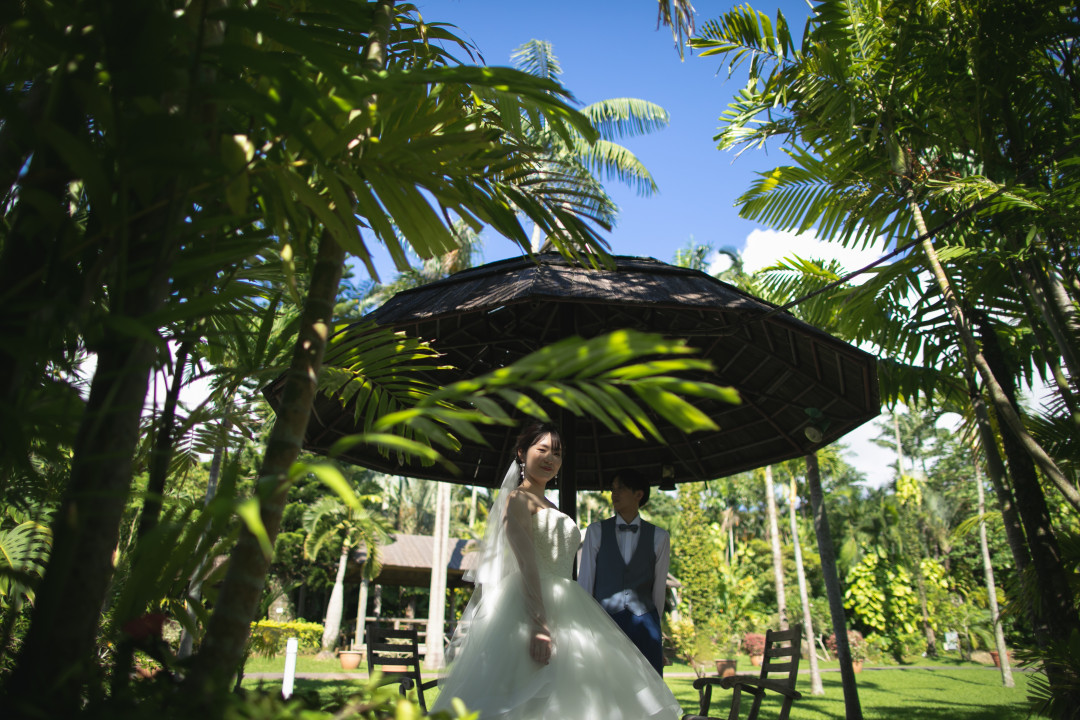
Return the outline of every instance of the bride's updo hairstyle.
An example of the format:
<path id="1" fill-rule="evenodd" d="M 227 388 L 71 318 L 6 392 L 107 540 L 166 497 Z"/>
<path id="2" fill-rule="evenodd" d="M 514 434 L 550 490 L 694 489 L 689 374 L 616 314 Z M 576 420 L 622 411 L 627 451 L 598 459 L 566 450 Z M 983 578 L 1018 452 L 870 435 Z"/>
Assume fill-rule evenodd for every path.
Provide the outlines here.
<path id="1" fill-rule="evenodd" d="M 561 435 L 557 427 L 553 423 L 533 422 L 526 426 L 516 440 L 514 459 L 520 464 L 523 460 L 527 450 L 538 442 L 540 438 L 547 434 L 551 434 L 552 451 L 561 453 L 562 447 Z"/>

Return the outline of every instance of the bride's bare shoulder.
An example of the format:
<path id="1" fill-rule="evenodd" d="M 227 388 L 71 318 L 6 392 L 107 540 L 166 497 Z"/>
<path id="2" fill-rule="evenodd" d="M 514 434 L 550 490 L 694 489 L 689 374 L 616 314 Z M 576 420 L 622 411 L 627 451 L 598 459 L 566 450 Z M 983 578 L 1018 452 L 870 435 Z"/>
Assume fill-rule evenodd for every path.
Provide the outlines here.
<path id="1" fill-rule="evenodd" d="M 510 492 L 509 502 L 522 510 L 526 510 L 531 514 L 535 514 L 541 510 L 550 507 L 555 507 L 545 498 L 541 498 L 530 492 L 521 488 L 517 488 Z"/>

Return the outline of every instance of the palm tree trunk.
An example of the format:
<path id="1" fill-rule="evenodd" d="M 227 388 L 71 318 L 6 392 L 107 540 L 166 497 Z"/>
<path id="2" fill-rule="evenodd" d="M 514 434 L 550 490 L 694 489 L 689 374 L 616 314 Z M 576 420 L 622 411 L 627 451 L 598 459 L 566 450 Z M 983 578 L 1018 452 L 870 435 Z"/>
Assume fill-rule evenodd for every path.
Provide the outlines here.
<path id="1" fill-rule="evenodd" d="M 447 560 L 449 553 L 449 521 L 451 494 L 450 483 L 440 482 L 437 487 L 433 551 L 431 566 L 429 611 L 426 640 L 425 665 L 433 669 L 441 669 L 445 664 L 443 651 L 444 646 L 447 570 Z"/>
<path id="2" fill-rule="evenodd" d="M 818 665 L 815 638 L 815 633 L 813 628 L 812 615 L 798 531 L 796 507 L 797 493 L 797 481 L 793 475 L 790 481 L 789 502 L 789 511 L 793 550 L 802 609 L 805 640 L 810 668 L 811 694 L 819 696 L 825 694 Z"/>
<path id="3" fill-rule="evenodd" d="M 919 553 L 910 566 L 911 573 L 916 579 L 917 594 L 921 613 L 921 623 L 926 643 L 926 653 L 928 657 L 937 657 L 936 638 L 930 622 L 924 576 L 922 572 L 921 561 L 923 555 L 921 543 L 918 542 L 917 532 L 912 532 L 912 538 L 918 546 Z M 897 478 L 904 478 L 904 458 L 898 416 L 894 411 L 892 415 L 897 461 Z"/>
<path id="4" fill-rule="evenodd" d="M 349 545 L 343 543 L 333 586 L 327 608 L 321 642 L 321 651 L 317 654 L 321 658 L 331 658 L 339 636 L 344 608 L 344 579 L 348 561 Z"/>
<path id="5" fill-rule="evenodd" d="M 892 416 L 895 442 L 895 446 L 897 458 L 897 477 L 901 479 L 904 475 L 904 460 L 899 426 L 898 415 L 893 411 Z"/>
<path id="6" fill-rule="evenodd" d="M 1000 438 L 1009 468 L 1020 518 L 1025 530 L 1039 591 L 1033 594 L 1041 604 L 1035 611 L 1035 635 L 1042 647 L 1053 638 L 1068 637 L 1074 629 L 1080 628 L 1080 618 L 1076 611 L 1069 578 L 1063 564 L 1061 551 L 1055 534 L 1048 504 L 1031 458 L 1024 452 L 1019 440 L 1008 426 L 1001 426 Z M 1008 378 L 1004 391 L 1012 399 L 1015 393 L 1004 355 L 993 329 L 982 323 L 981 337 L 985 355 L 992 368 L 1001 375 Z"/>
<path id="7" fill-rule="evenodd" d="M 270 547 L 264 548 L 255 534 L 245 526 L 236 545 L 200 650 L 194 658 L 186 683 L 193 692 L 209 700 L 226 691 L 243 658 L 251 622 L 255 618 L 271 559 L 269 552 L 278 533 L 289 487 L 288 470 L 298 457 L 310 414 L 325 345 L 332 326 L 332 313 L 346 253 L 327 231 L 320 241 L 310 287 L 303 311 L 299 333 L 277 417 L 268 440 L 257 487 L 261 521 Z"/>
<path id="8" fill-rule="evenodd" d="M 845 720 L 863 720 L 848 640 L 843 603 L 843 596 L 836 565 L 835 553 L 824 505 L 819 466 L 816 454 L 812 453 L 805 456 L 807 475 L 816 536 L 836 643 L 845 703 Z"/>
<path id="9" fill-rule="evenodd" d="M 775 588 L 777 599 L 779 626 L 783 630 L 787 630 L 789 625 L 788 620 L 784 579 L 782 552 L 780 542 L 776 503 L 771 465 L 764 468 L 766 492 L 766 504 L 773 564 L 773 569 Z"/>
<path id="10" fill-rule="evenodd" d="M 1028 296 L 1038 309 L 1057 346 L 1057 353 L 1051 348 L 1043 348 L 1047 357 L 1061 357 L 1071 377 L 1080 378 L 1080 362 L 1074 342 L 1070 341 L 1070 335 L 1074 336 L 1077 329 L 1075 311 L 1062 286 L 1052 275 L 1052 271 L 1038 265 L 1035 259 L 1029 259 L 1018 268 L 1018 272 L 1027 292 Z"/>
<path id="11" fill-rule="evenodd" d="M 169 466 L 173 454 L 176 414 L 180 393 L 183 386 L 183 377 L 191 347 L 191 341 L 185 340 L 179 344 L 175 353 L 173 378 L 163 405 L 158 431 L 150 457 L 150 463 L 146 494 L 141 511 L 137 534 L 140 539 L 156 526 L 161 510 Z"/>
<path id="12" fill-rule="evenodd" d="M 1060 328 L 1052 332 L 1056 341 L 1056 345 L 1046 338 L 1046 334 L 1038 318 L 1042 318 L 1049 325 L 1053 320 L 1047 303 L 1027 271 L 1013 262 L 1012 271 L 1018 285 L 1023 285 L 1026 291 L 1022 298 L 1029 325 L 1042 352 L 1042 360 L 1049 368 L 1059 396 L 1065 404 L 1074 424 L 1080 424 L 1080 401 L 1062 368 L 1060 360 L 1062 356 L 1054 348 L 1070 347 L 1066 338 L 1062 338 Z"/>
<path id="13" fill-rule="evenodd" d="M 120 319 L 141 325 L 163 305 L 169 288 L 168 274 L 174 257 L 174 244 L 166 228 L 167 211 L 156 213 L 128 229 L 130 246 L 126 260 L 130 273 L 119 286 L 110 286 L 114 323 L 107 323 L 98 347 L 98 363 L 73 451 L 70 480 L 53 523 L 53 545 L 46 573 L 37 592 L 30 627 L 6 686 L 9 707 L 41 707 L 43 715 L 66 716 L 77 709 L 84 683 L 96 666 L 94 652 L 101 612 L 113 572 L 113 555 L 119 537 L 119 526 L 130 490 L 133 457 L 140 433 L 140 418 L 147 391 L 150 371 L 156 352 L 153 342 L 121 328 Z M 63 647 L 62 657 L 57 657 L 56 649 Z"/>
<path id="14" fill-rule="evenodd" d="M 994 628 L 995 644 L 998 654 L 1003 686 L 1011 688 L 1015 686 L 1012 674 L 1003 632 L 1000 614 L 997 600 L 995 580 L 988 546 L 985 519 L 985 505 L 984 492 L 979 463 L 976 461 L 974 465 L 974 477 L 977 490 L 977 507 L 979 515 L 979 540 L 992 623 Z"/>
<path id="15" fill-rule="evenodd" d="M 476 520 L 478 493 L 477 487 L 475 485 L 471 487 L 470 510 L 469 508 L 468 525 L 471 531 L 474 527 Z M 591 520 L 591 508 L 590 510 L 590 522 Z"/>
<path id="16" fill-rule="evenodd" d="M 987 388 L 996 411 L 1004 424 L 1015 434 L 1024 448 L 1047 478 L 1051 480 L 1074 509 L 1080 513 L 1080 493 L 1041 446 L 1025 429 L 1018 408 L 1008 397 L 975 342 L 973 334 L 931 240 L 920 209 L 914 198 L 913 190 L 908 189 L 908 202 L 919 233 L 924 237 L 921 246 L 949 313 L 965 350 L 965 362 L 973 365 Z"/>
<path id="17" fill-rule="evenodd" d="M 1016 509 L 1016 503 L 1011 489 L 1006 482 L 1007 473 L 998 449 L 997 442 L 983 395 L 978 390 L 975 379 L 972 374 L 968 374 L 967 379 L 971 401 L 979 432 L 980 443 L 987 466 L 987 470 L 999 504 L 1007 539 L 1017 571 L 1022 576 L 1030 565 L 1031 559 L 1022 524 Z M 1033 624 L 1033 611 L 1029 608 Z"/>
<path id="18" fill-rule="evenodd" d="M 369 589 L 370 583 L 368 579 L 362 578 L 360 584 L 357 609 L 357 623 L 354 638 L 353 649 L 358 649 L 363 648 L 365 639 L 364 634 L 366 619 L 366 610 L 368 602 Z"/>

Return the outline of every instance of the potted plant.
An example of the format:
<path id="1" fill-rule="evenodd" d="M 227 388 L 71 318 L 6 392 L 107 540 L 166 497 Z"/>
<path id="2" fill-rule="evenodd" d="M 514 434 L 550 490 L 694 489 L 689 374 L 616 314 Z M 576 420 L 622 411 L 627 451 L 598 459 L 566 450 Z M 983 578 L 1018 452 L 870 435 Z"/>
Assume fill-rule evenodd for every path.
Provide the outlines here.
<path id="1" fill-rule="evenodd" d="M 867 658 L 867 643 L 863 636 L 859 631 L 853 630 L 848 630 L 848 644 L 852 662 L 853 671 L 857 673 L 861 671 L 864 662 Z M 831 634 L 826 640 L 826 644 L 832 654 L 837 655 L 837 651 L 836 638 L 835 634 Z"/>
<path id="2" fill-rule="evenodd" d="M 999 652 L 995 650 L 991 650 L 989 653 L 994 663 L 995 667 L 1000 667 L 1000 656 Z M 1008 658 L 1011 664 L 1013 662 L 1014 658 L 1012 650 L 1007 650 Z"/>
<path id="3" fill-rule="evenodd" d="M 714 646 L 719 652 L 720 657 L 715 660 L 716 672 L 720 677 L 727 677 L 736 674 L 739 643 L 737 635 L 733 634 L 721 634 L 714 636 L 713 641 Z"/>
<path id="4" fill-rule="evenodd" d="M 363 648 L 354 645 L 348 649 L 343 649 L 338 651 L 339 661 L 343 670 L 354 670 L 359 668 L 364 656 L 364 652 Z"/>
<path id="5" fill-rule="evenodd" d="M 763 661 L 765 646 L 765 635 L 760 633 L 750 632 L 744 634 L 742 642 L 742 648 L 744 652 L 750 656 L 751 664 L 756 667 L 760 667 Z"/>

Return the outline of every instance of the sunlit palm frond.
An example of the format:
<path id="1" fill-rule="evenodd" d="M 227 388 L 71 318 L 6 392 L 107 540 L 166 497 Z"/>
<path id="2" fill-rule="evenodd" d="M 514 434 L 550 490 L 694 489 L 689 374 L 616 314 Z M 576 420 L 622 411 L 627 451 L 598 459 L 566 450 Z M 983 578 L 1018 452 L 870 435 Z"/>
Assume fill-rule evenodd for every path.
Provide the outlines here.
<path id="1" fill-rule="evenodd" d="M 686 382 L 669 374 L 708 367 L 708 363 L 686 356 L 692 351 L 682 342 L 667 342 L 658 336 L 629 331 L 621 331 L 587 341 L 572 337 L 537 351 L 507 367 L 472 380 L 462 381 L 437 389 L 407 408 L 380 416 L 371 431 L 341 439 L 337 445 L 365 442 L 419 457 L 424 463 L 447 462 L 436 448 L 452 451 L 461 445 L 457 437 L 478 438 L 475 425 L 512 423 L 509 408 L 544 421 L 549 417 L 537 401 L 543 399 L 578 415 L 588 414 L 612 430 L 663 442 L 660 433 L 643 409 L 648 406 L 684 432 L 711 427 L 712 422 L 684 398 L 705 397 L 726 402 L 740 402 L 735 390 L 701 382 Z M 644 357 L 661 354 L 679 356 L 663 362 L 644 361 Z M 401 433 L 414 432 L 421 442 L 401 440 Z"/>
<path id="2" fill-rule="evenodd" d="M 666 128 L 669 123 L 669 115 L 663 107 L 651 102 L 635 98 L 613 98 L 592 103 L 583 108 L 582 112 L 588 117 L 603 139 L 611 141 L 620 138 L 637 136 L 652 133 Z"/>
<path id="3" fill-rule="evenodd" d="M 550 42 L 533 39 L 518 47 L 511 55 L 511 61 L 516 68 L 539 78 L 552 81 L 558 81 L 562 73 L 561 67 Z"/>
<path id="4" fill-rule="evenodd" d="M 689 0 L 658 0 L 658 10 L 657 27 L 663 26 L 670 27 L 676 47 L 679 51 L 680 59 L 684 58 L 684 49 L 687 43 L 687 39 L 694 34 L 694 9 Z"/>

